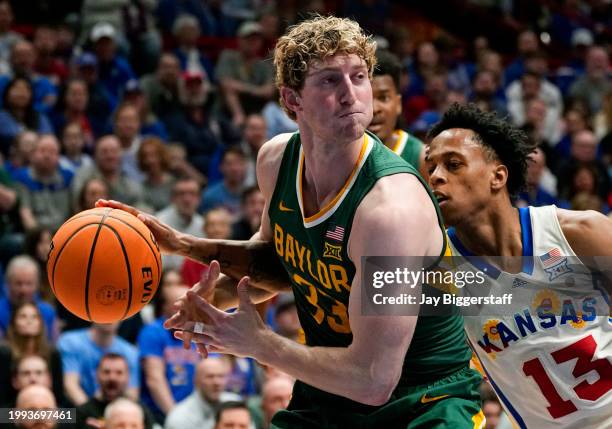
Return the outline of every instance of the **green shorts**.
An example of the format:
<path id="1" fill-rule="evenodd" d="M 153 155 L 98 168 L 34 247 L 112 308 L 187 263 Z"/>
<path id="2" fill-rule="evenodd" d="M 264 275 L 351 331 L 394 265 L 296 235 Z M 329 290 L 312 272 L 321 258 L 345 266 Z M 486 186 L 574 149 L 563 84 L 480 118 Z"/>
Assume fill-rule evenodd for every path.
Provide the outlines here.
<path id="1" fill-rule="evenodd" d="M 484 415 L 481 409 L 481 400 L 478 389 L 483 378 L 475 371 L 466 367 L 444 378 L 426 385 L 402 387 L 398 387 L 388 402 L 379 408 L 357 403 L 341 397 L 327 393 L 298 381 L 295 385 L 292 398 L 287 410 L 280 411 L 272 418 L 271 429 L 413 429 L 481 429 L 484 425 Z"/>

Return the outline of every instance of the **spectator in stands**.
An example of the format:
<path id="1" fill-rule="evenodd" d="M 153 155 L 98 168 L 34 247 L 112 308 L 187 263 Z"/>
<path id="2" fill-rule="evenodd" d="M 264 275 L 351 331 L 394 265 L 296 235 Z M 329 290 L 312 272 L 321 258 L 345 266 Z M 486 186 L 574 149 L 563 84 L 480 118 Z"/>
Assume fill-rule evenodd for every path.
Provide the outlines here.
<path id="1" fill-rule="evenodd" d="M 502 59 L 500 53 L 487 49 L 482 51 L 477 60 L 477 69 L 491 72 L 495 78 L 496 87 L 500 88 L 498 95 L 502 97 L 505 97 L 503 89 L 506 85 L 503 73 Z"/>
<path id="2" fill-rule="evenodd" d="M 603 139 L 606 135 L 610 135 L 612 131 L 612 88 L 604 95 L 602 102 L 602 107 L 601 111 L 596 114 L 593 121 L 594 130 L 598 139 Z"/>
<path id="3" fill-rule="evenodd" d="M 144 180 L 142 184 L 143 190 L 143 203 L 156 212 L 163 210 L 171 204 L 171 194 L 176 178 L 169 171 L 169 157 L 166 146 L 158 137 L 145 137 L 138 150 L 137 155 L 138 169 L 144 173 Z"/>
<path id="4" fill-rule="evenodd" d="M 473 80 L 472 95 L 471 93 L 470 101 L 476 104 L 481 110 L 489 112 L 496 112 L 499 117 L 506 117 L 508 113 L 506 106 L 505 100 L 498 96 L 498 86 L 494 75 L 491 71 L 485 70 L 481 70 L 476 73 Z"/>
<path id="5" fill-rule="evenodd" d="M 542 149 L 538 148 L 533 152 L 529 161 L 528 160 L 527 177 L 527 190 L 519 194 L 518 200 L 516 205 L 520 207 L 533 206 L 537 207 L 546 205 L 557 204 L 556 198 L 544 189 L 541 184 L 542 177 L 546 168 L 546 160 L 545 155 Z"/>
<path id="6" fill-rule="evenodd" d="M 73 173 L 75 175 L 80 168 L 91 168 L 93 165 L 93 160 L 90 155 L 84 152 L 86 145 L 86 139 L 81 124 L 77 122 L 69 122 L 64 128 L 61 136 L 62 150 L 62 154 L 60 157 L 60 167 Z"/>
<path id="7" fill-rule="evenodd" d="M 76 64 L 75 77 L 83 79 L 87 84 L 89 97 L 88 98 L 87 113 L 94 136 L 99 138 L 106 131 L 108 119 L 111 113 L 118 103 L 117 98 L 110 93 L 99 79 L 97 70 L 98 60 L 94 54 L 86 52 L 77 57 Z"/>
<path id="8" fill-rule="evenodd" d="M 179 82 L 181 75 L 180 65 L 176 56 L 170 53 L 163 53 L 160 57 L 156 73 L 143 76 L 140 82 L 143 92 L 152 111 L 165 123 L 165 118 L 169 115 L 176 114 L 176 112 L 181 110 L 181 104 L 179 98 Z"/>
<path id="9" fill-rule="evenodd" d="M 207 212 L 203 218 L 203 236 L 210 239 L 227 240 L 231 238 L 232 215 L 223 207 L 218 207 Z M 185 285 L 192 285 L 198 282 L 206 270 L 208 266 L 189 258 L 185 258 L 180 269 L 181 277 Z"/>
<path id="10" fill-rule="evenodd" d="M 240 396 L 225 391 L 227 379 L 230 368 L 227 360 L 223 357 L 210 357 L 200 361 L 197 365 L 194 380 L 195 390 L 186 398 L 180 402 L 176 406 L 168 415 L 165 422 L 164 429 L 181 429 L 193 427 L 208 429 L 212 428 L 215 422 L 215 413 L 219 405 L 224 402 L 241 400 Z"/>
<path id="11" fill-rule="evenodd" d="M 100 360 L 96 373 L 97 381 L 99 388 L 89 400 L 76 408 L 76 423 L 78 428 L 98 428 L 103 426 L 104 422 L 103 418 L 105 409 L 110 403 L 121 397 L 125 397 L 129 381 L 129 370 L 128 363 L 123 355 L 112 353 L 106 353 Z M 143 403 L 137 403 L 144 415 L 144 427 L 147 429 L 152 429 L 154 422 L 154 418 L 150 410 Z"/>
<path id="12" fill-rule="evenodd" d="M 569 201 L 575 194 L 572 190 L 575 186 L 574 177 L 577 173 L 580 166 L 585 165 L 590 166 L 594 172 L 594 176 L 596 180 L 594 184 L 595 191 L 602 199 L 606 199 L 609 189 L 610 189 L 606 166 L 601 161 L 597 159 L 598 147 L 598 143 L 593 132 L 588 130 L 578 132 L 573 136 L 570 154 L 570 158 L 560 165 L 557 177 L 559 177 L 559 195 L 563 198 Z"/>
<path id="13" fill-rule="evenodd" d="M 91 168 L 84 168 L 79 171 L 74 179 L 72 188 L 73 196 L 79 196 L 84 183 L 88 179 L 94 177 L 102 179 L 108 185 L 110 198 L 132 205 L 137 205 L 141 204 L 142 198 L 142 189 L 139 184 L 129 179 L 122 169 L 122 150 L 121 145 L 117 137 L 110 135 L 106 135 L 98 140 L 95 147 L 94 158 L 94 166 Z"/>
<path id="14" fill-rule="evenodd" d="M 124 5 L 121 10 L 123 21 L 123 31 L 130 47 L 130 63 L 133 64 L 138 74 L 148 73 L 154 70 L 162 48 L 162 44 L 161 37 L 157 29 L 154 14 L 158 1 L 156 0 L 131 0 Z"/>
<path id="15" fill-rule="evenodd" d="M 139 132 L 142 136 L 157 136 L 163 140 L 167 140 L 168 136 L 164 125 L 151 110 L 138 80 L 129 80 L 124 88 L 123 97 L 123 102 L 134 106 L 137 110 L 141 126 Z"/>
<path id="16" fill-rule="evenodd" d="M 12 180 L 8 172 L 4 166 L 0 165 L 0 267 L 4 267 L 11 258 L 21 252 L 23 237 L 21 230 L 21 223 L 19 217 L 19 207 L 18 196 Z M 0 287 L 0 296 L 4 295 L 3 288 Z"/>
<path id="17" fill-rule="evenodd" d="M 242 194 L 241 201 L 241 216 L 232 226 L 232 231 L 231 238 L 234 240 L 248 240 L 258 231 L 260 226 L 262 213 L 265 205 L 265 200 L 262 193 L 257 186 L 252 186 L 245 189 Z"/>
<path id="18" fill-rule="evenodd" d="M 104 413 L 104 429 L 123 429 L 127 428 L 132 429 L 143 429 L 145 424 L 145 418 L 141 407 L 133 401 L 126 398 L 118 398 L 107 406 Z"/>
<path id="19" fill-rule="evenodd" d="M 189 351 L 184 350 L 182 341 L 174 338 L 173 333 L 163 328 L 164 321 L 172 315 L 174 302 L 182 296 L 186 290 L 185 286 L 172 285 L 166 285 L 161 288 L 159 305 L 160 313 L 155 321 L 143 328 L 138 338 L 138 344 L 143 372 L 142 400 L 153 412 L 160 423 L 174 407 L 176 403 L 186 398 L 192 391 L 194 386 L 193 379 L 196 363 L 201 359 L 193 344 Z M 184 429 L 190 426 L 184 426 L 180 429 Z"/>
<path id="20" fill-rule="evenodd" d="M 126 394 L 132 398 L 137 398 L 139 386 L 139 373 L 138 350 L 126 341 L 117 336 L 118 323 L 104 324 L 94 324 L 90 328 L 75 330 L 63 333 L 60 337 L 57 346 L 61 354 L 64 372 L 64 389 L 70 400 L 77 406 L 81 405 L 94 395 L 98 387 L 96 379 L 96 372 L 102 356 L 107 353 L 116 353 L 124 356 L 128 363 L 129 369 L 129 386 L 126 390 Z"/>
<path id="21" fill-rule="evenodd" d="M 39 385 L 30 385 L 20 391 L 16 399 L 16 408 L 22 410 L 29 410 L 33 411 L 40 410 L 54 410 L 57 406 L 57 402 L 53 394 L 49 388 Z M 42 420 L 44 421 L 30 422 L 24 422 L 17 425 L 17 427 L 22 427 L 26 429 L 52 429 L 57 427 L 57 421 L 53 420 Z"/>
<path id="22" fill-rule="evenodd" d="M 226 402 L 228 403 L 221 404 L 216 416 L 216 423 L 213 429 L 246 429 L 250 428 L 252 421 L 246 404 L 242 402 Z"/>
<path id="23" fill-rule="evenodd" d="M 46 270 L 49 250 L 52 240 L 52 232 L 49 228 L 38 226 L 26 232 L 23 245 L 23 249 L 24 253 L 33 258 L 38 264 L 40 273 L 46 273 Z M 48 302 L 54 302 L 55 299 L 52 293 L 47 275 L 42 275 L 40 280 L 39 295 L 42 299 Z"/>
<path id="24" fill-rule="evenodd" d="M 256 181 L 255 166 L 259 150 L 267 140 L 267 129 L 266 122 L 263 116 L 259 114 L 250 114 L 246 119 L 243 131 L 243 139 L 241 147 L 247 158 L 248 165 L 247 170 L 246 184 L 249 186 L 255 185 Z"/>
<path id="25" fill-rule="evenodd" d="M 109 191 L 108 187 L 104 181 L 98 178 L 93 177 L 87 180 L 86 180 L 80 192 L 76 209 L 75 208 L 75 213 L 85 210 L 91 209 L 95 207 L 95 202 L 99 199 L 109 199 Z"/>
<path id="26" fill-rule="evenodd" d="M 492 398 L 490 399 L 486 399 L 484 400 L 482 409 L 486 419 L 485 425 L 483 429 L 495 429 L 498 427 L 503 410 L 497 398 Z"/>
<path id="27" fill-rule="evenodd" d="M 191 164 L 203 174 L 207 175 L 212 157 L 223 144 L 229 145 L 235 143 L 239 139 L 239 135 L 228 122 L 221 118 L 217 119 L 211 115 L 210 104 L 207 100 L 209 95 L 209 85 L 204 79 L 203 75 L 198 72 L 185 72 L 179 84 L 179 95 L 182 107 L 180 111 L 166 114 L 164 121 L 171 139 L 180 142 L 184 145 Z"/>
<path id="28" fill-rule="evenodd" d="M 506 97 L 508 101 L 508 109 L 514 121 L 518 126 L 522 126 L 525 122 L 526 109 L 527 103 L 531 100 L 536 98 L 541 100 L 545 103 L 546 109 L 546 117 L 543 130 L 543 137 L 552 144 L 555 144 L 560 138 L 559 128 L 561 116 L 563 111 L 563 103 L 561 94 L 558 88 L 545 78 L 548 71 L 547 58 L 543 52 L 539 51 L 526 58 L 524 63 L 525 71 L 524 75 L 521 79 L 510 83 L 506 91 Z"/>
<path id="29" fill-rule="evenodd" d="M 116 99 L 120 98 L 122 90 L 130 79 L 134 79 L 135 75 L 129 63 L 121 56 L 117 52 L 117 41 L 118 35 L 115 27 L 107 22 L 98 22 L 91 30 L 90 37 L 98 62 L 98 73 L 99 79 L 109 93 Z"/>
<path id="30" fill-rule="evenodd" d="M 114 134 L 119 140 L 123 149 L 122 162 L 122 170 L 130 180 L 141 183 L 144 178 L 142 173 L 138 167 L 136 155 L 142 141 L 142 137 L 140 134 L 140 129 L 141 125 L 139 113 L 135 106 L 128 103 L 124 103 L 117 108 L 114 118 Z"/>
<path id="31" fill-rule="evenodd" d="M 6 343 L 0 346 L 0 385 L 8 387 L 0 392 L 0 402 L 6 402 L 8 398 L 14 398 L 15 392 L 11 390 L 9 380 L 10 376 L 25 376 L 30 377 L 32 370 L 20 372 L 20 366 L 44 368 L 46 374 L 49 378 L 49 387 L 53 386 L 54 393 L 59 398 L 63 398 L 62 365 L 60 354 L 47 338 L 45 326 L 39 308 L 32 302 L 25 302 L 15 307 L 6 334 Z M 28 363 L 24 359 L 31 356 L 43 361 L 42 365 L 36 360 Z"/>
<path id="32" fill-rule="evenodd" d="M 266 381 L 262 388 L 261 408 L 263 420 L 260 425 L 257 426 L 257 429 L 269 429 L 271 420 L 275 413 L 283 409 L 286 409 L 291 398 L 294 381 L 288 377 L 281 376 L 279 377 L 275 377 Z"/>
<path id="33" fill-rule="evenodd" d="M 239 213 L 240 207 L 240 200 L 241 194 L 245 186 L 247 167 L 247 160 L 245 154 L 241 149 L 234 147 L 230 147 L 224 153 L 221 161 L 220 170 L 223 176 L 223 180 L 211 185 L 204 191 L 200 208 L 200 212 L 205 212 L 213 208 L 221 206 L 227 208 L 234 217 Z"/>
<path id="34" fill-rule="evenodd" d="M 6 268 L 5 277 L 7 292 L 7 296 L 0 299 L 0 328 L 3 334 L 6 335 L 14 309 L 26 302 L 35 302 L 42 317 L 47 336 L 50 341 L 55 341 L 59 332 L 58 323 L 55 311 L 51 305 L 39 299 L 38 297 L 40 281 L 40 275 L 38 264 L 30 256 L 20 255 L 12 259 Z"/>
<path id="35" fill-rule="evenodd" d="M 607 189 L 604 193 L 600 188 L 602 181 L 598 171 L 593 164 L 578 164 L 571 173 L 570 182 L 569 187 L 564 188 L 562 195 L 567 201 L 561 201 L 560 206 L 564 208 L 569 208 L 574 210 L 591 209 L 599 211 L 608 215 L 609 207 L 604 202 L 603 195 L 607 196 Z"/>
<path id="36" fill-rule="evenodd" d="M 564 115 L 563 122 L 565 133 L 554 147 L 554 152 L 559 158 L 566 159 L 570 156 L 572 137 L 575 133 L 589 129 L 589 118 L 582 110 L 570 107 L 566 111 Z"/>
<path id="37" fill-rule="evenodd" d="M 4 85 L 0 85 L 3 91 L 2 102 L 3 108 L 0 112 L 0 144 L 7 147 L 15 138 L 18 134 L 26 130 L 30 130 L 40 133 L 53 133 L 52 125 L 45 115 L 36 111 L 34 105 L 32 84 L 26 77 L 15 77 Z"/>
<path id="38" fill-rule="evenodd" d="M 68 78 L 69 71 L 63 59 L 59 58 L 55 55 L 57 46 L 57 30 L 49 25 L 39 25 L 34 31 L 33 45 L 36 51 L 36 60 L 34 66 L 34 70 L 37 74 L 46 78 L 57 88 Z"/>
<path id="39" fill-rule="evenodd" d="M 47 113 L 54 106 L 57 96 L 57 89 L 49 80 L 42 76 L 37 75 L 34 71 L 34 65 L 36 54 L 33 46 L 29 41 L 21 40 L 14 44 L 11 54 L 11 74 L 0 76 L 0 92 L 2 92 L 8 83 L 13 79 L 17 77 L 22 77 L 28 79 L 31 83 L 33 104 L 37 111 Z"/>
<path id="40" fill-rule="evenodd" d="M 510 83 L 521 78 L 525 71 L 525 60 L 531 55 L 535 53 L 539 50 L 539 44 L 538 37 L 534 31 L 528 29 L 519 33 L 517 37 L 517 55 L 513 62 L 509 64 L 504 73 L 505 77 L 505 82 Z"/>
<path id="41" fill-rule="evenodd" d="M 425 89 L 426 79 L 433 74 L 441 72 L 439 54 L 432 42 L 427 41 L 420 44 L 416 49 L 414 62 L 409 69 L 409 86 L 406 91 L 402 96 L 405 100 L 413 96 L 424 95 L 425 93 Z"/>
<path id="42" fill-rule="evenodd" d="M 421 95 L 416 95 L 407 99 L 403 98 L 402 101 L 404 107 L 402 113 L 404 118 L 408 124 L 412 124 L 421 117 L 422 114 L 428 111 L 433 111 L 440 112 L 446 104 L 446 100 L 449 90 L 447 80 L 447 74 L 444 72 L 433 72 L 424 78 L 424 93 Z"/>
<path id="43" fill-rule="evenodd" d="M 214 77 L 214 69 L 211 62 L 200 50 L 198 46 L 198 40 L 201 34 L 201 30 L 198 21 L 193 15 L 183 14 L 177 18 L 174 22 L 172 31 L 176 41 L 177 47 L 173 52 L 179 60 L 181 70 L 191 72 L 200 72 L 206 81 L 213 81 Z"/>
<path id="44" fill-rule="evenodd" d="M 280 335 L 297 341 L 298 339 L 301 327 L 298 316 L 294 298 L 292 294 L 288 293 L 281 293 L 278 297 L 274 305 L 274 330 Z"/>
<path id="45" fill-rule="evenodd" d="M 163 222 L 167 224 L 181 232 L 196 236 L 202 236 L 203 224 L 203 218 L 197 211 L 198 207 L 200 203 L 201 189 L 199 185 L 195 180 L 188 178 L 180 178 L 174 184 L 172 190 L 172 204 L 161 211 L 157 213 L 157 217 Z M 162 257 L 162 263 L 165 268 L 180 268 L 183 262 L 184 258 L 177 255 L 168 255 L 164 254 Z"/>
<path id="46" fill-rule="evenodd" d="M 19 133 L 9 147 L 4 146 L 3 151 L 6 149 L 7 160 L 4 164 L 7 171 L 11 177 L 14 177 L 15 172 L 21 168 L 29 165 L 32 153 L 38 140 L 38 134 L 35 132 L 26 130 Z"/>
<path id="47" fill-rule="evenodd" d="M 220 85 L 223 105 L 227 113 L 231 116 L 233 124 L 238 127 L 243 125 L 247 115 L 251 113 L 260 112 L 264 106 L 275 95 L 273 70 L 270 62 L 259 56 L 263 45 L 263 40 L 261 26 L 254 22 L 244 22 L 237 31 L 238 41 L 238 50 L 224 50 L 220 55 L 215 72 Z"/>
<path id="48" fill-rule="evenodd" d="M 297 123 L 290 118 L 282 108 L 279 103 L 279 95 L 277 91 L 274 97 L 263 107 L 262 114 L 266 122 L 267 134 L 267 139 L 270 139 L 278 134 L 298 131 Z"/>
<path id="49" fill-rule="evenodd" d="M 88 147 L 92 147 L 94 136 L 94 132 L 91 121 L 87 112 L 89 100 L 89 90 L 86 80 L 79 78 L 73 78 L 68 81 L 62 89 L 59 100 L 54 111 L 52 112 L 51 117 L 54 128 L 58 134 L 63 131 L 67 124 L 72 123 L 76 123 L 80 125 L 83 137 L 86 141 Z"/>
<path id="50" fill-rule="evenodd" d="M 168 154 L 169 168 L 170 173 L 176 177 L 188 177 L 197 181 L 202 188 L 207 185 L 207 180 L 205 176 L 192 165 L 187 159 L 187 152 L 184 146 L 180 143 L 170 143 L 166 145 Z"/>
<path id="51" fill-rule="evenodd" d="M 29 385 L 41 385 L 51 389 L 52 387 L 52 381 L 47 362 L 43 357 L 36 354 L 28 354 L 16 359 L 9 368 L 12 374 L 11 386 L 14 390 L 12 395 L 13 399 L 19 391 Z"/>
<path id="52" fill-rule="evenodd" d="M 69 171 L 61 168 L 59 164 L 60 146 L 56 137 L 51 134 L 44 134 L 39 137 L 31 158 L 30 167 L 17 171 L 14 176 L 19 190 L 21 206 L 20 211 L 21 220 L 26 230 L 39 226 L 47 227 L 53 231 L 57 230 L 66 219 L 71 211 L 70 190 L 73 174 Z"/>
<path id="53" fill-rule="evenodd" d="M 609 55 L 605 48 L 601 46 L 592 46 L 588 51 L 586 59 L 586 73 L 575 81 L 570 88 L 569 93 L 572 97 L 584 99 L 587 103 L 591 112 L 596 113 L 601 109 L 603 97 L 607 92 L 612 90 L 612 84 Z"/>
<path id="54" fill-rule="evenodd" d="M 0 3 L 0 75 L 10 73 L 10 57 L 13 45 L 22 39 L 22 36 L 18 33 L 11 31 L 11 28 L 13 20 L 13 13 L 10 1 L 8 0 L 2 0 Z"/>

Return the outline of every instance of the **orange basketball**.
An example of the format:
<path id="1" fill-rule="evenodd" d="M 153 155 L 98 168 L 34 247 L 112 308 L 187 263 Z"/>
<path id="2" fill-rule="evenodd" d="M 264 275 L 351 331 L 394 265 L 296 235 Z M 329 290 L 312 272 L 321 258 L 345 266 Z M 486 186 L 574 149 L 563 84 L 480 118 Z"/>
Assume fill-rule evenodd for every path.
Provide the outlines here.
<path id="1" fill-rule="evenodd" d="M 162 270 L 159 248 L 150 230 L 136 217 L 124 211 L 110 208 L 94 208 L 77 214 L 65 222 L 56 233 L 52 240 L 47 265 L 47 274 L 51 288 L 58 300 L 71 312 L 82 319 L 99 323 L 110 323 L 128 318 L 142 309 L 154 296 L 159 284 Z"/>

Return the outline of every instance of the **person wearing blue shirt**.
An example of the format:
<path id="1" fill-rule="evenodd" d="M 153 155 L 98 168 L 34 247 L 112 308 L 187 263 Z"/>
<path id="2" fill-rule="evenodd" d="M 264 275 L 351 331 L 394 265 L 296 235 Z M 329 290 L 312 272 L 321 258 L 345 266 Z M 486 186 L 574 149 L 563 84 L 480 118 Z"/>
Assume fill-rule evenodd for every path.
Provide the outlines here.
<path id="1" fill-rule="evenodd" d="M 98 62 L 98 76 L 99 80 L 111 95 L 117 99 L 120 99 L 124 88 L 128 81 L 136 78 L 134 71 L 126 59 L 123 58 L 116 53 L 116 31 L 112 25 L 104 22 L 100 22 L 93 27 L 90 36 Z"/>
<path id="2" fill-rule="evenodd" d="M 20 255 L 11 259 L 6 268 L 5 278 L 7 296 L 0 298 L 0 337 L 5 336 L 9 323 L 13 308 L 18 304 L 24 302 L 35 302 L 42 316 L 49 341 L 55 341 L 59 332 L 58 325 L 58 320 L 55 311 L 51 305 L 41 300 L 37 296 L 40 285 L 39 281 L 40 275 L 38 265 L 35 260 L 28 256 L 24 255 Z"/>
<path id="3" fill-rule="evenodd" d="M 157 312 L 162 315 L 150 324 L 146 325 L 141 331 L 137 342 L 142 363 L 143 377 L 141 396 L 144 403 L 151 409 L 158 420 L 163 422 L 163 417 L 173 408 L 176 403 L 184 399 L 192 393 L 194 386 L 193 382 L 195 367 L 200 358 L 193 344 L 191 350 L 184 350 L 182 341 L 175 338 L 172 332 L 163 327 L 164 321 L 173 314 L 173 303 L 185 293 L 186 288 L 181 286 L 171 286 L 161 289 Z"/>
<path id="4" fill-rule="evenodd" d="M 138 349 L 117 335 L 118 323 L 110 324 L 94 324 L 89 328 L 70 331 L 63 333 L 58 340 L 57 347 L 61 354 L 64 374 L 64 384 L 67 396 L 77 406 L 86 402 L 99 388 L 96 377 L 96 371 L 100 360 L 106 353 L 114 353 L 124 356 L 128 363 L 130 376 L 127 394 L 133 398 L 137 398 L 140 384 L 140 373 Z"/>
<path id="5" fill-rule="evenodd" d="M 11 145 L 19 133 L 27 130 L 31 130 L 41 134 L 53 132 L 52 125 L 45 115 L 35 110 L 33 96 L 34 92 L 32 84 L 26 77 L 17 77 L 3 83 L 0 76 L 0 91 L 3 107 L 0 111 L 0 142 L 4 148 Z"/>
<path id="6" fill-rule="evenodd" d="M 0 93 L 2 93 L 10 81 L 18 77 L 22 77 L 27 79 L 32 83 L 33 93 L 33 104 L 36 110 L 43 113 L 49 113 L 55 103 L 57 98 L 57 88 L 46 77 L 39 75 L 34 72 L 34 65 L 36 58 L 36 53 L 33 45 L 28 40 L 21 40 L 13 45 L 11 53 L 11 74 L 0 76 Z"/>

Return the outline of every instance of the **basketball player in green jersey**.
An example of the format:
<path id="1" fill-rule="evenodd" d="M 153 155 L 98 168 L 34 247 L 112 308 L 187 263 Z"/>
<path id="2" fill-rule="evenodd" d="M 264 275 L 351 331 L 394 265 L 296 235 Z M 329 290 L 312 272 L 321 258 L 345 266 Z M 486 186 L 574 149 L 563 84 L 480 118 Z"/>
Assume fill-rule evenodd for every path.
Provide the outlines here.
<path id="1" fill-rule="evenodd" d="M 425 146 L 420 140 L 401 129 L 397 128 L 398 122 L 402 112 L 402 104 L 401 95 L 399 91 L 400 85 L 401 63 L 395 55 L 385 50 L 377 50 L 377 62 L 372 80 L 373 100 L 373 119 L 367 130 L 372 132 L 390 149 L 417 169 L 423 178 L 427 179 L 427 170 L 425 166 Z"/>
<path id="2" fill-rule="evenodd" d="M 374 45 L 354 21 L 330 17 L 301 22 L 279 40 L 275 53 L 276 76 L 284 108 L 299 124 L 299 134 L 277 136 L 260 149 L 257 165 L 258 182 L 267 201 L 260 231 L 248 242 L 206 240 L 180 234 L 151 217 L 114 202 L 101 201 L 98 205 L 129 209 L 148 225 L 164 251 L 212 262 L 207 276 L 180 302 L 181 309 L 166 322 L 166 327 L 177 330 L 176 337 L 195 341 L 203 354 L 211 351 L 251 357 L 264 364 L 273 366 L 297 378 L 289 408 L 276 414 L 272 422 L 272 428 L 481 428 L 484 422 L 478 391 L 480 376 L 469 368 L 470 352 L 465 342 L 462 319 L 397 316 L 364 316 L 361 312 L 361 272 L 364 255 L 438 257 L 446 251 L 445 236 L 435 202 L 414 168 L 386 149 L 376 137 L 364 132 L 372 117 L 372 94 L 370 79 L 375 62 Z M 253 305 L 273 296 L 284 282 L 290 282 L 307 344 L 299 344 L 273 333 L 260 318 Z M 238 307 L 234 313 L 224 313 L 223 309 Z M 420 270 L 417 262 L 407 269 Z"/>

